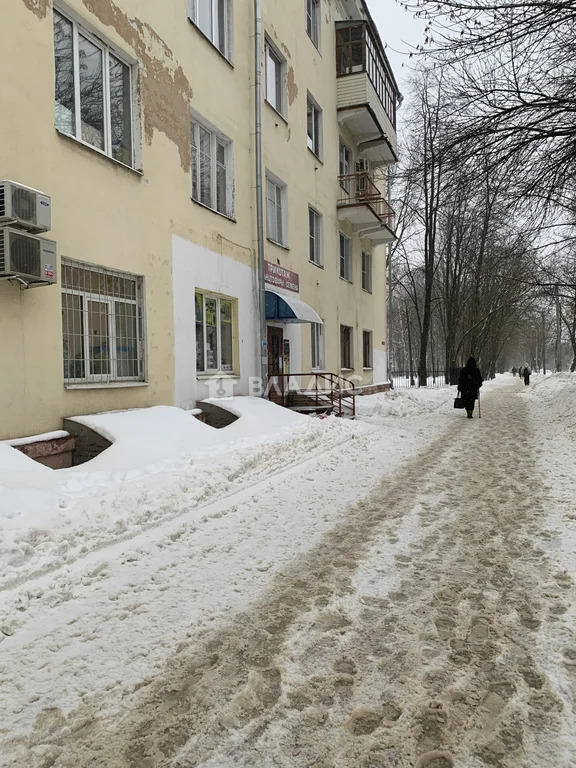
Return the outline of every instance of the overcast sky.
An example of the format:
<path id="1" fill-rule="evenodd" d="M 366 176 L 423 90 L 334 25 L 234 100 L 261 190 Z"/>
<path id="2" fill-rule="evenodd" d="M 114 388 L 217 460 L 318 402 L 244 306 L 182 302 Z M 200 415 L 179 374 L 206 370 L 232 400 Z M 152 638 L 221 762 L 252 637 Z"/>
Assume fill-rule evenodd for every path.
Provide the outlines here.
<path id="1" fill-rule="evenodd" d="M 411 61 L 408 56 L 410 50 L 423 43 L 424 37 L 424 22 L 419 19 L 414 19 L 412 15 L 399 6 L 395 0 L 367 0 L 368 6 L 382 38 L 388 57 L 401 91 L 406 92 L 406 83 L 410 73 Z"/>

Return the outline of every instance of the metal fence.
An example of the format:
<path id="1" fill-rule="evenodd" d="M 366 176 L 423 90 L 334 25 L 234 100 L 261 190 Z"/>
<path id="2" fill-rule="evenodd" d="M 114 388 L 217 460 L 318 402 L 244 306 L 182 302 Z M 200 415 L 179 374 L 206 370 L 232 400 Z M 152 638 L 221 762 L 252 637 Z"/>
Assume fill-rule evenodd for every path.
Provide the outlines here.
<path id="1" fill-rule="evenodd" d="M 419 385 L 419 379 L 416 372 L 405 371 L 399 370 L 401 371 L 390 371 L 390 377 L 395 389 L 418 387 Z M 427 378 L 427 387 L 432 388 L 438 388 L 446 385 L 445 377 L 445 373 L 439 373 L 429 372 Z"/>

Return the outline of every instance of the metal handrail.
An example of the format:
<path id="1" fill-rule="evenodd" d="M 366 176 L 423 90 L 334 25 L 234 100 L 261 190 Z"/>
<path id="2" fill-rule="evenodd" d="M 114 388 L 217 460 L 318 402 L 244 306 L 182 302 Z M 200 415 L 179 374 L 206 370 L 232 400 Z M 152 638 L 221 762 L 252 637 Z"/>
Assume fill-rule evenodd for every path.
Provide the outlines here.
<path id="1" fill-rule="evenodd" d="M 270 384 L 273 379 L 281 380 L 280 392 L 283 406 L 287 405 L 289 395 L 293 392 L 298 392 L 305 395 L 310 389 L 289 390 L 285 385 L 286 380 L 291 378 L 314 377 L 314 386 L 312 390 L 315 394 L 315 401 L 317 408 L 320 404 L 319 399 L 320 394 L 330 398 L 331 405 L 334 409 L 336 400 L 338 407 L 337 414 L 342 417 L 342 406 L 350 408 L 355 417 L 355 384 L 344 377 L 330 372 L 306 372 L 304 373 L 272 374 L 268 376 L 268 399 L 270 399 L 271 389 Z M 319 387 L 319 378 L 330 385 L 328 389 Z"/>
<path id="2" fill-rule="evenodd" d="M 380 220 L 393 230 L 395 229 L 395 212 L 376 185 L 371 174 L 365 171 L 355 173 L 340 175 L 339 180 L 341 191 L 338 206 L 367 205 Z"/>

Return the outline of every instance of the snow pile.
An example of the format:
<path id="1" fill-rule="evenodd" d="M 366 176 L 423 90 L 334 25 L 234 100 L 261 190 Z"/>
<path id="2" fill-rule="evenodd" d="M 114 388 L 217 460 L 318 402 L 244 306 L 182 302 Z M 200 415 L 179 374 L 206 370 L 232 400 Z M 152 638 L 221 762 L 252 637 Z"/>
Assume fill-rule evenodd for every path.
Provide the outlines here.
<path id="1" fill-rule="evenodd" d="M 218 400 L 216 404 L 240 417 L 233 424 L 218 430 L 204 424 L 180 409 L 166 406 L 77 417 L 77 421 L 91 427 L 114 444 L 90 462 L 73 468 L 56 471 L 43 467 L 9 446 L 0 445 L 0 584 L 7 585 L 75 560 L 87 552 L 130 537 L 192 509 L 198 509 L 215 498 L 224 497 L 309 455 L 348 440 L 354 429 L 351 424 L 334 418 L 319 420 L 297 414 L 262 399 L 244 397 Z"/>
<path id="2" fill-rule="evenodd" d="M 423 388 L 397 389 L 382 393 L 356 398 L 356 413 L 363 418 L 408 418 L 435 413 L 448 413 L 453 407 L 453 401 L 456 395 L 456 386 L 444 386 L 436 388 Z M 513 377 L 508 374 L 498 374 L 494 380 L 484 382 L 481 394 L 487 393 L 499 387 L 511 385 L 514 381 Z"/>

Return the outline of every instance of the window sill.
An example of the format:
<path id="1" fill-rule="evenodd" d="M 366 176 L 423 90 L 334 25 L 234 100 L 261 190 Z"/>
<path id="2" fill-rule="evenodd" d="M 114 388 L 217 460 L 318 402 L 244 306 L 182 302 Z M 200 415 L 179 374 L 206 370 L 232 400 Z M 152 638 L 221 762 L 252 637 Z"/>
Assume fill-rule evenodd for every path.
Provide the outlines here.
<path id="1" fill-rule="evenodd" d="M 340 276 L 340 280 L 346 282 L 351 285 L 353 284 L 353 281 L 350 279 Z"/>
<path id="2" fill-rule="evenodd" d="M 275 114 L 277 116 L 287 125 L 288 125 L 288 121 L 286 117 L 273 106 L 265 97 L 265 102 L 269 107 Z"/>
<path id="3" fill-rule="evenodd" d="M 215 372 L 211 373 L 200 373 L 196 375 L 196 380 L 207 380 L 230 379 L 240 379 L 240 375 L 235 373 L 229 373 L 231 372 L 224 373 Z"/>
<path id="4" fill-rule="evenodd" d="M 289 251 L 290 249 L 288 245 L 285 245 L 274 240 L 268 237 L 267 238 L 268 242 L 269 242 L 283 249 L 284 250 Z"/>
<path id="5" fill-rule="evenodd" d="M 70 141 L 79 146 L 103 158 L 116 166 L 134 174 L 139 177 L 143 177 L 143 171 L 132 167 L 115 159 L 101 150 L 82 140 L 72 135 L 55 128 L 57 134 L 65 140 Z"/>
<path id="6" fill-rule="evenodd" d="M 371 367 L 363 367 L 363 371 L 368 372 L 373 371 L 373 368 Z"/>
<path id="7" fill-rule="evenodd" d="M 108 383 L 100 382 L 91 382 L 70 384 L 64 383 L 64 389 L 69 390 L 107 389 L 142 387 L 146 387 L 150 385 L 148 381 L 121 381 L 117 382 L 112 382 Z"/>
<path id="8" fill-rule="evenodd" d="M 311 370 L 312 373 L 317 374 L 324 374 L 328 372 L 326 368 L 325 367 L 317 368 L 312 367 Z"/>
<path id="9" fill-rule="evenodd" d="M 315 161 L 317 161 L 322 165 L 324 164 L 322 159 L 313 149 L 308 146 L 307 147 L 307 148 L 310 153 L 313 157 Z"/>
<path id="10" fill-rule="evenodd" d="M 340 369 L 342 373 L 343 372 L 353 372 L 354 370 L 354 368 L 344 368 L 344 367 Z"/>
<path id="11" fill-rule="evenodd" d="M 232 69 L 234 69 L 234 64 L 228 56 L 221 51 L 193 20 L 188 16 L 188 19 L 191 24 L 208 43 L 218 54 L 230 67 Z"/>
<path id="12" fill-rule="evenodd" d="M 238 223 L 234 216 L 223 213 L 199 201 L 192 197 L 191 196 L 191 201 L 195 204 L 233 223 Z"/>
<path id="13" fill-rule="evenodd" d="M 309 259 L 309 263 L 314 266 L 318 268 L 323 270 L 324 269 L 324 265 L 322 264 L 320 264 Z"/>
<path id="14" fill-rule="evenodd" d="M 373 291 L 365 288 L 362 288 L 363 291 L 371 295 L 372 295 Z"/>

